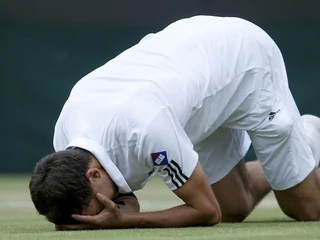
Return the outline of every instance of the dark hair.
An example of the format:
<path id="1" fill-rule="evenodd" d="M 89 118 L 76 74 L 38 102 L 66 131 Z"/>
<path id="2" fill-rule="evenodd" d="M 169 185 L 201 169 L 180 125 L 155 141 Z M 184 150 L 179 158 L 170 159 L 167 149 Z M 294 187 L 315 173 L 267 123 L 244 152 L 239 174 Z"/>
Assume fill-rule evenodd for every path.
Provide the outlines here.
<path id="1" fill-rule="evenodd" d="M 91 156 L 89 152 L 82 149 L 76 148 L 56 152 L 46 156 L 37 163 L 31 177 L 29 188 L 32 200 L 39 214 L 44 215 L 47 219 L 47 220 L 56 224 L 71 224 L 78 223 L 71 216 L 71 214 L 80 214 L 89 204 L 93 196 L 93 191 L 86 177 L 86 173 L 89 168 L 89 165 L 91 161 Z"/>

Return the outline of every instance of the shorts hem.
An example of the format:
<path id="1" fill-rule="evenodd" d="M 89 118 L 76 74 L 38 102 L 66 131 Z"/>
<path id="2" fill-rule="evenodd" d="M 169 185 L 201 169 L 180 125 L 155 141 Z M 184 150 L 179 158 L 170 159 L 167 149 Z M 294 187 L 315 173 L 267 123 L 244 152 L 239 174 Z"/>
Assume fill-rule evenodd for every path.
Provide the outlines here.
<path id="1" fill-rule="evenodd" d="M 279 184 L 274 184 L 270 183 L 270 185 L 273 190 L 280 191 L 289 189 L 299 184 L 305 180 L 314 169 L 315 168 L 311 169 L 309 170 L 311 171 L 307 171 L 299 175 L 297 176 L 299 177 L 294 178 L 289 181 Z"/>

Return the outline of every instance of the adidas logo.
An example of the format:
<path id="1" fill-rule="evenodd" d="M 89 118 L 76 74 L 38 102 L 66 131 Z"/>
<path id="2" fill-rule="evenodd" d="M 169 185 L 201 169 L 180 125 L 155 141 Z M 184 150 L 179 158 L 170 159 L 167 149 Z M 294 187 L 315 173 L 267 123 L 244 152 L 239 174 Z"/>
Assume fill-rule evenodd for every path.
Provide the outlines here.
<path id="1" fill-rule="evenodd" d="M 279 108 L 276 112 L 273 112 L 269 113 L 268 119 L 270 120 L 268 121 L 272 121 L 274 119 L 275 115 L 281 111 Z"/>
<path id="2" fill-rule="evenodd" d="M 161 154 L 157 157 L 156 161 L 155 159 L 154 162 L 159 165 L 160 165 L 165 158 L 165 155 Z"/>

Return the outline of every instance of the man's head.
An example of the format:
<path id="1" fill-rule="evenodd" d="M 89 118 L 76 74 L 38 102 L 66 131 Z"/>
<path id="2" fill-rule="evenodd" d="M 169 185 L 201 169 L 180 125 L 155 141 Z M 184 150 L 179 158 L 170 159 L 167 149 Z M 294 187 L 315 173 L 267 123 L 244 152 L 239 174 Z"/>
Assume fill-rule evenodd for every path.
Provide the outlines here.
<path id="1" fill-rule="evenodd" d="M 72 214 L 79 214 L 94 215 L 98 213 L 103 207 L 95 197 L 95 193 L 99 192 L 111 199 L 116 196 L 116 188 L 109 176 L 97 160 L 92 154 L 85 150 L 77 148 L 60 151 L 46 156 L 37 163 L 31 177 L 29 187 L 32 200 L 38 212 L 43 215 L 51 222 L 58 224 L 66 224 L 77 223 L 71 217 Z"/>

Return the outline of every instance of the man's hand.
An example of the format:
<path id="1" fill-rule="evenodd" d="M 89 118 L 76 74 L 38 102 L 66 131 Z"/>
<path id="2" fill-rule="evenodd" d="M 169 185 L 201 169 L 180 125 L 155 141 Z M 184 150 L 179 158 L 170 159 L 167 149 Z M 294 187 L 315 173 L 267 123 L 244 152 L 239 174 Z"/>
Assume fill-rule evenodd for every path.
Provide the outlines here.
<path id="1" fill-rule="evenodd" d="M 81 230 L 90 229 L 121 228 L 122 226 L 121 222 L 122 216 L 122 214 L 116 203 L 110 200 L 106 197 L 99 193 L 96 194 L 97 198 L 105 207 L 102 212 L 94 216 L 82 215 L 72 215 L 73 218 L 78 221 L 83 223 L 84 224 L 64 225 L 58 226 L 61 228 L 65 230 Z"/>
<path id="2" fill-rule="evenodd" d="M 123 194 L 116 198 L 111 201 L 106 197 L 100 194 L 101 198 L 99 198 L 97 193 L 97 198 L 105 207 L 110 206 L 107 202 L 115 203 L 117 207 L 121 213 L 138 213 L 140 210 L 140 205 L 137 198 L 131 193 L 130 195 L 128 194 Z M 87 224 L 84 222 L 83 224 L 79 224 L 75 225 L 76 224 L 68 225 L 59 225 L 55 224 L 55 231 L 74 230 L 96 229 L 102 228 L 94 224 Z M 105 209 L 95 216 L 100 216 Z M 76 215 L 74 216 L 86 217 L 86 215 Z"/>

